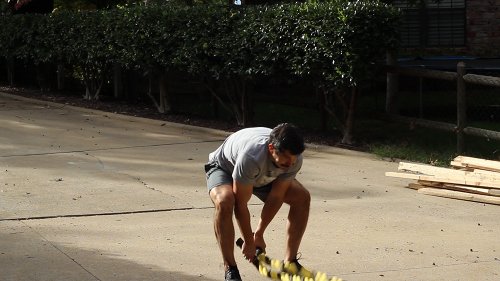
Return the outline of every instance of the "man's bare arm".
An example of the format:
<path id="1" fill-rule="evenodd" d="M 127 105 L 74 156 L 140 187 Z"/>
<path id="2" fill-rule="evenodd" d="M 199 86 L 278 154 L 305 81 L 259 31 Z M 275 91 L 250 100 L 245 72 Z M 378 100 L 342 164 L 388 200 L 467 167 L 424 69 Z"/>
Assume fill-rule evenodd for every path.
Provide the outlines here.
<path id="1" fill-rule="evenodd" d="M 265 230 L 277 213 L 281 207 L 284 201 L 285 195 L 291 185 L 291 180 L 279 180 L 279 179 L 273 182 L 273 186 L 267 198 L 261 213 L 261 217 L 257 228 L 255 234 L 255 241 L 258 247 L 266 248 L 265 242 L 263 237 Z"/>
<path id="2" fill-rule="evenodd" d="M 253 259 L 256 250 L 253 235 L 251 224 L 250 215 L 248 208 L 248 202 L 252 195 L 253 186 L 243 184 L 237 181 L 233 181 L 233 192 L 235 196 L 235 217 L 240 229 L 241 234 L 245 242 L 243 249 L 243 253 L 248 260 Z"/>

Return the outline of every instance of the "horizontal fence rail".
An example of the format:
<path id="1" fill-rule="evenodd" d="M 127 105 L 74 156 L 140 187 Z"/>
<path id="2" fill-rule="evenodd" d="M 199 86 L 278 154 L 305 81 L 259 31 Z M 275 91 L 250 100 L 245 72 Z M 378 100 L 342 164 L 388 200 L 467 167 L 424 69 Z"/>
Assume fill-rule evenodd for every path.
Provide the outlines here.
<path id="1" fill-rule="evenodd" d="M 464 134 L 481 137 L 489 139 L 500 140 L 500 132 L 496 131 L 467 126 L 466 123 L 466 90 L 465 83 L 496 87 L 500 87 L 500 78 L 497 77 L 473 74 L 466 74 L 466 66 L 464 62 L 457 63 L 457 72 L 442 71 L 419 68 L 413 68 L 397 66 L 394 59 L 388 57 L 388 64 L 384 67 L 387 73 L 386 114 L 387 118 L 395 121 L 409 123 L 423 127 L 436 129 L 451 132 L 457 133 L 457 152 L 462 153 L 465 145 Z M 397 114 L 394 109 L 394 101 L 397 94 L 397 90 L 398 80 L 397 75 L 401 75 L 413 77 L 434 79 L 450 81 L 456 81 L 457 105 L 457 120 L 456 124 L 450 123 L 427 120 L 420 118 L 405 117 Z"/>
<path id="2" fill-rule="evenodd" d="M 457 79 L 457 73 L 444 71 L 435 70 L 419 68 L 410 68 L 398 66 L 390 66 L 392 65 L 386 66 L 386 72 L 397 74 L 409 76 L 427 78 L 445 80 L 449 81 L 453 81 Z"/>
<path id="3" fill-rule="evenodd" d="M 483 85 L 487 86 L 500 87 L 500 78 L 498 77 L 494 77 L 481 75 L 471 74 L 467 74 L 463 76 L 464 81 L 469 83 Z"/>

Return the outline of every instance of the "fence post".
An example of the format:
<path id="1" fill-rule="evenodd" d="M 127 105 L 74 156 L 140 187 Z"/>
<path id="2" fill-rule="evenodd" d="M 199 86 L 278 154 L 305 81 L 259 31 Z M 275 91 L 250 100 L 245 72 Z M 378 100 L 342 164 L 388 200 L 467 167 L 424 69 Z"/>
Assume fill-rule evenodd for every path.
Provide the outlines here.
<path id="1" fill-rule="evenodd" d="M 397 96 L 399 85 L 398 74 L 387 72 L 386 82 L 387 86 L 386 91 L 386 113 L 394 114 L 398 114 L 397 100 Z M 392 66 L 397 65 L 397 61 L 396 56 L 394 53 L 387 52 L 386 57 L 386 61 L 387 65 Z"/>
<path id="2" fill-rule="evenodd" d="M 465 66 L 465 62 L 459 62 L 457 65 L 457 127 L 456 131 L 457 137 L 457 153 L 460 154 L 464 151 L 465 142 L 464 139 L 464 133 L 463 131 L 466 126 L 466 107 L 467 109 L 466 102 L 466 87 L 465 82 L 463 77 L 466 73 Z"/>
<path id="3" fill-rule="evenodd" d="M 63 64 L 58 64 L 57 67 L 57 89 L 60 90 L 65 90 L 65 69 Z"/>

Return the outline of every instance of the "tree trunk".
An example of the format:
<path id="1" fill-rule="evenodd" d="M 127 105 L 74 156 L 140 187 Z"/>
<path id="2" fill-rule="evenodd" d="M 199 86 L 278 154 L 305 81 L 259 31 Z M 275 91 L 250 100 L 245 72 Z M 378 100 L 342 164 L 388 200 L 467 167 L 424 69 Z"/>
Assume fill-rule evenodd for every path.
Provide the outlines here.
<path id="1" fill-rule="evenodd" d="M 212 112 L 213 110 L 214 117 L 219 117 L 219 105 L 225 110 L 232 113 L 233 111 L 232 107 L 227 105 L 223 99 L 220 96 L 215 89 L 216 88 L 213 83 L 210 83 L 210 81 L 204 80 L 203 83 L 208 92 L 211 94 L 212 104 L 213 102 L 212 108 Z M 227 87 L 226 83 L 223 83 L 224 87 Z"/>
<path id="2" fill-rule="evenodd" d="M 216 119 L 219 118 L 219 103 L 216 97 L 212 95 L 211 94 L 210 99 L 211 109 L 212 117 Z"/>
<path id="3" fill-rule="evenodd" d="M 318 104 L 318 110 L 320 111 L 321 125 L 321 129 L 322 131 L 326 131 L 327 129 L 328 118 L 328 114 L 326 110 L 325 111 L 326 101 L 326 95 L 324 95 L 320 89 L 316 87 L 316 96 Z"/>
<path id="4" fill-rule="evenodd" d="M 335 106 L 332 104 L 331 99 L 331 95 L 332 95 L 329 90 L 323 88 L 322 92 L 324 97 L 324 106 L 323 108 L 326 113 L 329 114 L 334 124 L 339 131 L 344 135 L 345 130 L 345 126 L 343 121 L 338 117 L 338 115 L 335 110 Z"/>
<path id="5" fill-rule="evenodd" d="M 357 99 L 357 97 L 359 90 L 356 86 L 351 89 L 350 103 L 345 125 L 345 130 L 343 136 L 343 138 L 341 142 L 344 144 L 349 144 L 349 145 L 353 143 L 353 139 L 352 141 L 353 135 L 354 117 Z"/>
<path id="6" fill-rule="evenodd" d="M 172 111 L 172 107 L 170 99 L 170 97 L 168 89 L 168 72 L 164 70 L 160 72 L 159 83 L 159 112 L 162 113 L 169 113 Z"/>
<path id="7" fill-rule="evenodd" d="M 86 92 L 84 98 L 88 100 L 99 100 L 101 91 L 104 84 L 106 80 L 106 72 L 104 67 L 101 71 L 98 67 L 90 66 L 82 66 L 83 81 L 86 88 Z"/>
<path id="8" fill-rule="evenodd" d="M 250 97 L 249 97 L 247 84 L 244 78 L 240 79 L 238 79 L 240 83 L 240 87 L 238 87 L 240 92 L 241 100 L 242 125 L 243 127 L 247 127 L 251 125 L 251 114 Z"/>
<path id="9" fill-rule="evenodd" d="M 91 94 L 90 85 L 86 85 L 85 93 L 84 98 L 86 100 L 91 100 Z"/>
<path id="10" fill-rule="evenodd" d="M 65 70 L 64 65 L 60 64 L 58 64 L 57 67 L 57 89 L 61 91 L 65 89 Z"/>
<path id="11" fill-rule="evenodd" d="M 153 86 L 154 74 L 158 72 L 153 69 L 151 69 L 148 74 L 149 78 L 149 89 L 147 95 L 151 100 L 157 109 L 159 113 L 166 114 L 172 112 L 172 106 L 170 98 L 170 94 L 168 90 L 168 78 L 169 76 L 167 71 L 162 69 L 159 73 L 158 82 L 159 95 L 158 99 L 154 96 L 153 91 Z"/>
<path id="12" fill-rule="evenodd" d="M 132 94 L 136 95 L 137 91 L 135 87 L 137 83 L 137 78 L 131 70 L 126 69 L 122 71 L 122 75 L 123 93 L 123 97 L 126 99 L 130 99 Z"/>
<path id="13" fill-rule="evenodd" d="M 347 116 L 349 112 L 349 105 L 347 99 L 350 96 L 348 92 L 349 89 L 341 89 L 334 91 L 334 96 L 336 100 L 336 106 L 338 114 L 342 119 L 343 120 L 347 119 Z"/>
<path id="14" fill-rule="evenodd" d="M 95 81 L 95 89 L 94 100 L 98 100 L 100 99 L 100 95 L 102 88 L 102 87 L 104 83 L 104 78 Z"/>
<path id="15" fill-rule="evenodd" d="M 50 81 L 49 76 L 51 72 L 51 66 L 47 63 L 41 63 L 37 65 L 36 66 L 36 78 L 41 92 L 45 92 L 50 91 Z"/>
<path id="16" fill-rule="evenodd" d="M 224 79 L 223 82 L 225 92 L 230 104 L 229 105 L 230 110 L 233 114 L 236 120 L 238 126 L 244 126 L 244 121 L 242 109 L 242 96 L 239 90 L 238 83 L 237 79 L 231 78 L 229 79 Z"/>
<path id="17" fill-rule="evenodd" d="M 252 121 L 252 108 L 251 104 L 247 80 L 241 77 L 230 79 L 231 85 L 232 86 L 228 93 L 233 104 L 234 111 L 236 116 L 238 126 L 247 127 L 251 125 Z"/>
<path id="18" fill-rule="evenodd" d="M 113 66 L 113 86 L 114 98 L 117 99 L 121 99 L 123 96 L 123 88 L 124 90 L 123 84 L 123 80 L 122 69 L 120 65 L 116 63 Z"/>
<path id="19" fill-rule="evenodd" d="M 7 73 L 9 86 L 13 87 L 14 85 L 15 70 L 15 66 L 13 58 L 7 58 Z"/>

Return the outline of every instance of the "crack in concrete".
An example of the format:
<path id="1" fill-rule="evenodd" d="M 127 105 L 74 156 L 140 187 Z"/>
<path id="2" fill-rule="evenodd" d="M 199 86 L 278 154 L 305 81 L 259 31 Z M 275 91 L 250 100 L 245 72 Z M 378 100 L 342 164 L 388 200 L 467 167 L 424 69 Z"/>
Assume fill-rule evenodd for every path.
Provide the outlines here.
<path id="1" fill-rule="evenodd" d="M 126 215 L 133 214 L 154 213 L 165 212 L 180 211 L 197 210 L 212 209 L 215 207 L 197 207 L 199 208 L 191 207 L 185 207 L 183 208 L 171 208 L 161 209 L 139 210 L 133 211 L 111 212 L 79 214 L 57 215 L 37 216 L 24 217 L 12 218 L 0 219 L 0 222 L 5 221 L 17 221 L 38 220 L 48 219 L 63 218 L 73 218 L 84 217 L 103 216 Z"/>
<path id="2" fill-rule="evenodd" d="M 167 146 L 179 145 L 190 144 L 197 144 L 206 143 L 221 142 L 225 140 L 219 138 L 218 140 L 196 141 L 181 142 L 171 143 L 155 144 L 145 145 L 125 146 L 121 147 L 99 148 L 90 149 L 82 150 L 71 150 L 67 151 L 49 152 L 34 153 L 22 154 L 0 155 L 0 158 L 17 157 L 37 156 L 50 155 L 66 154 L 77 153 L 87 153 L 97 151 L 102 151 L 119 150 L 123 149 L 142 148 L 154 147 Z"/>
<path id="3" fill-rule="evenodd" d="M 97 160 L 102 170 L 106 169 L 105 168 L 105 165 L 101 159 L 99 157 L 92 154 L 88 152 L 86 152 L 82 154 L 85 154 L 83 155 L 89 156 Z"/>
<path id="4" fill-rule="evenodd" d="M 139 182 L 146 188 L 153 191 L 159 192 L 163 194 L 166 194 L 160 190 L 155 188 L 151 186 L 146 182 L 140 178 L 139 177 L 135 177 L 131 175 L 126 174 L 126 175 L 131 177 L 135 179 Z"/>
<path id="5" fill-rule="evenodd" d="M 141 210 L 131 211 L 109 212 L 79 214 L 56 215 L 38 216 L 32 216 L 24 217 L 10 218 L 0 219 L 0 222 L 7 221 L 19 221 L 40 220 L 60 218 L 73 218 L 88 217 L 109 216 L 122 215 L 141 214 L 152 213 L 169 212 L 180 211 L 201 210 L 205 210 L 214 209 L 213 205 L 206 207 L 193 207 L 173 208 L 157 209 Z M 248 206 L 255 206 L 262 205 L 262 203 L 253 203 Z"/>
<path id="6" fill-rule="evenodd" d="M 447 264 L 435 265 L 416 267 L 412 267 L 397 269 L 391 269 L 372 271 L 354 272 L 339 274 L 339 276 L 352 276 L 364 274 L 371 274 L 375 273 L 375 274 L 379 273 L 380 274 L 394 272 L 401 272 L 415 270 L 427 269 L 434 268 L 447 267 L 458 266 L 475 264 L 492 263 L 496 263 L 500 261 L 495 258 L 494 260 L 475 261 L 471 262 L 467 262 L 453 263 Z"/>

